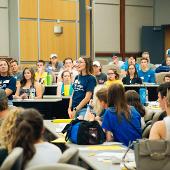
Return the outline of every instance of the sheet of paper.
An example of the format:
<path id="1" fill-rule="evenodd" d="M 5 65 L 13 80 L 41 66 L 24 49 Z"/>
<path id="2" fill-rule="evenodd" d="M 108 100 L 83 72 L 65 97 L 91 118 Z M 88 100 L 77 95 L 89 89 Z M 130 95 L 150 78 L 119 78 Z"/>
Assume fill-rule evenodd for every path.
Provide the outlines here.
<path id="1" fill-rule="evenodd" d="M 103 145 L 97 145 L 93 146 L 88 146 L 87 148 L 90 150 L 124 150 L 125 148 L 119 145 L 110 145 L 112 146 L 108 145 L 110 146 L 105 145 L 107 146 Z"/>

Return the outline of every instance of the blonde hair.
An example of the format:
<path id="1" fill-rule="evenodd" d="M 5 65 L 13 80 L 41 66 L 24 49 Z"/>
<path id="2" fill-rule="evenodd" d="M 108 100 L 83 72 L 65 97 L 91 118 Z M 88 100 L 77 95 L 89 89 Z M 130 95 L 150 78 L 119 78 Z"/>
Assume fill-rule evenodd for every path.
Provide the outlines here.
<path id="1" fill-rule="evenodd" d="M 14 140 L 15 136 L 16 129 L 15 128 L 16 118 L 17 120 L 18 115 L 22 114 L 20 113 L 25 109 L 21 108 L 14 107 L 10 109 L 7 114 L 0 127 L 0 147 L 6 148 L 9 151 L 7 152 L 11 152 L 12 148 L 12 144 Z"/>
<path id="2" fill-rule="evenodd" d="M 97 91 L 99 91 L 101 89 L 108 88 L 104 85 L 97 85 L 94 90 L 93 100 L 94 106 L 94 110 L 97 115 L 101 115 L 99 114 L 101 113 L 103 109 L 97 96 L 96 95 Z"/>

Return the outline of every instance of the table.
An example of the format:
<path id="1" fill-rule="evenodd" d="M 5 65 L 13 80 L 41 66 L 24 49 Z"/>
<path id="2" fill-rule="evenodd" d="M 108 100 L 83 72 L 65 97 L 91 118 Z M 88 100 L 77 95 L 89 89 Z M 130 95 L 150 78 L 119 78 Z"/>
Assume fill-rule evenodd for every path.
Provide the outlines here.
<path id="1" fill-rule="evenodd" d="M 139 94 L 139 89 L 142 88 L 146 88 L 148 91 L 148 100 L 151 101 L 156 101 L 158 99 L 158 95 L 157 88 L 160 86 L 157 84 L 145 84 L 137 85 L 133 84 L 135 85 L 124 85 L 125 89 L 125 91 L 130 90 L 134 90 L 138 92 Z"/>
<path id="2" fill-rule="evenodd" d="M 107 153 L 105 152 L 115 155 L 117 154 L 115 153 L 124 154 L 126 148 L 119 150 L 110 150 L 112 151 L 104 150 L 91 150 L 90 147 L 100 146 L 104 146 L 105 144 L 107 148 L 108 143 L 107 142 L 101 145 L 79 145 L 68 143 L 65 144 L 69 147 L 74 147 L 79 149 L 79 157 L 84 163 L 90 167 L 90 169 L 99 170 L 109 170 L 113 169 L 116 170 L 120 170 L 120 164 L 113 164 L 113 161 L 116 159 L 113 155 L 112 159 L 108 158 L 109 157 L 104 157 L 104 158 L 97 155 L 104 153 L 103 152 Z M 56 129 L 58 125 L 57 123 L 51 123 L 53 122 L 49 120 L 45 120 L 44 123 L 45 127 L 54 135 L 58 136 L 56 132 Z M 116 145 L 118 144 L 113 142 L 112 145 Z M 121 144 L 117 145 L 120 146 L 120 145 Z M 108 147 L 110 147 L 109 145 Z M 131 153 L 133 153 L 132 151 Z M 101 158 L 101 162 L 100 160 Z"/>
<path id="3" fill-rule="evenodd" d="M 67 111 L 69 102 L 69 99 L 63 99 L 60 97 L 61 98 L 51 99 L 14 99 L 13 101 L 13 105 L 18 107 L 29 108 L 34 108 L 38 110 L 42 114 L 44 119 L 64 118 L 69 118 Z"/>

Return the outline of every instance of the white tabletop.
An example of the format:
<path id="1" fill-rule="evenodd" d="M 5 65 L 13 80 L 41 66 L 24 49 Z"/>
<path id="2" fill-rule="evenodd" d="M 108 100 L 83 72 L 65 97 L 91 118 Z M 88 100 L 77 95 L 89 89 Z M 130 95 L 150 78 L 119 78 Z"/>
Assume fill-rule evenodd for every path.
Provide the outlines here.
<path id="1" fill-rule="evenodd" d="M 13 102 L 57 102 L 63 100 L 60 98 L 56 98 L 58 99 L 14 99 Z"/>

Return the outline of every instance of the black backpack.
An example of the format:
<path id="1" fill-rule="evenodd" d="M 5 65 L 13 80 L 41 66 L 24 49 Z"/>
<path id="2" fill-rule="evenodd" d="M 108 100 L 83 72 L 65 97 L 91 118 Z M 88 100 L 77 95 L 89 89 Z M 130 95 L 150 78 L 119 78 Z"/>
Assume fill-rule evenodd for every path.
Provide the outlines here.
<path id="1" fill-rule="evenodd" d="M 66 131 L 66 135 L 65 140 L 68 141 L 68 140 L 72 142 L 73 143 L 81 145 L 88 145 L 103 144 L 101 143 L 105 142 L 106 138 L 105 134 L 102 128 L 98 122 L 96 121 L 90 121 L 75 119 L 70 122 L 70 124 L 67 124 L 63 130 L 62 133 L 65 133 Z"/>

